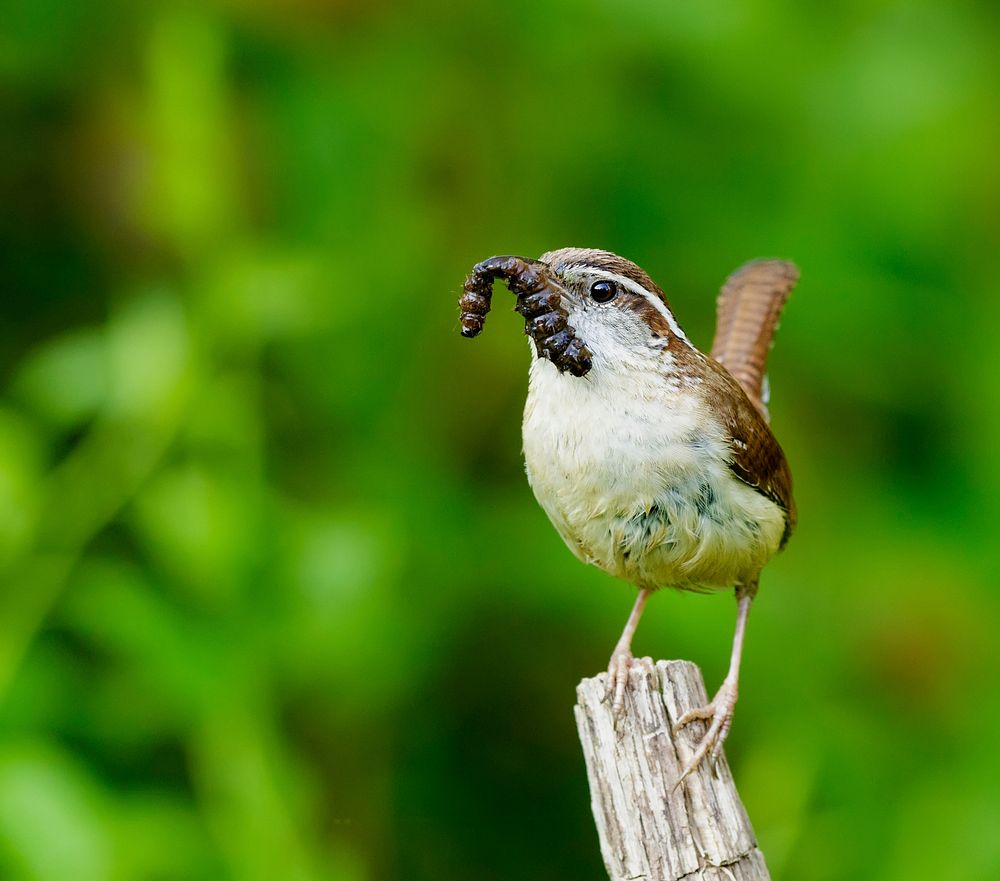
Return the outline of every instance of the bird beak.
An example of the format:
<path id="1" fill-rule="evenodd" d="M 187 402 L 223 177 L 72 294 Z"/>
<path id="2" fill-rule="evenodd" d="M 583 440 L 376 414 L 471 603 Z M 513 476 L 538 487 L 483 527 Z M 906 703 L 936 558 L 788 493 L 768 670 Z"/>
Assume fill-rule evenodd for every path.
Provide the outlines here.
<path id="1" fill-rule="evenodd" d="M 460 300 L 462 335 L 472 338 L 482 331 L 491 303 L 493 282 L 500 277 L 517 297 L 515 308 L 525 319 L 525 333 L 533 339 L 539 356 L 551 361 L 562 373 L 567 371 L 576 376 L 583 376 L 591 369 L 592 361 L 590 351 L 568 323 L 568 313 L 562 301 L 564 290 L 544 263 L 517 256 L 497 256 L 478 263 L 466 280 Z"/>

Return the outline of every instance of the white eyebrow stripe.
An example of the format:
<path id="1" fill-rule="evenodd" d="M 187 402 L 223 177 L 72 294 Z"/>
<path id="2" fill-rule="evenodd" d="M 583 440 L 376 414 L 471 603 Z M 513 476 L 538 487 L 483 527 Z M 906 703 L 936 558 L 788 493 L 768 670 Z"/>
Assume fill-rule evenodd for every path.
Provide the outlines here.
<path id="1" fill-rule="evenodd" d="M 693 346 L 677 323 L 674 317 L 663 301 L 655 294 L 647 290 L 633 280 L 618 274 L 584 265 L 581 265 L 581 269 L 587 274 L 608 280 L 615 281 L 633 293 L 641 296 L 651 303 L 664 318 L 673 334 L 690 346 Z"/>

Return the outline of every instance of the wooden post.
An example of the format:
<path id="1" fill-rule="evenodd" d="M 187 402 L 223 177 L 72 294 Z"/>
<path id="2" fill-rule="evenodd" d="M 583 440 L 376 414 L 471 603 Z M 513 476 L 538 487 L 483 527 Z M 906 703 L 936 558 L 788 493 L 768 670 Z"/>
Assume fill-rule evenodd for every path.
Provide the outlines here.
<path id="1" fill-rule="evenodd" d="M 612 881 L 771 881 L 724 756 L 720 757 L 715 774 L 705 762 L 678 787 L 674 786 L 707 727 L 697 720 L 674 735 L 672 725 L 686 710 L 707 704 L 707 695 L 699 668 L 689 661 L 653 661 L 645 657 L 632 664 L 624 714 L 615 724 L 605 693 L 606 673 L 579 683 L 575 713 L 589 779 L 592 805 L 604 861 Z"/>

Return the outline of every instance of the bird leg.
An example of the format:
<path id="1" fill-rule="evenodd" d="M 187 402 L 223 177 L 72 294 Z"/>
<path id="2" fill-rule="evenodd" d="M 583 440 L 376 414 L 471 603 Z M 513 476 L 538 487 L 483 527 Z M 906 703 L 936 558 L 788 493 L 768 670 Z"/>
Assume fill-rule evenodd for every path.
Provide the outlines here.
<path id="1" fill-rule="evenodd" d="M 628 671 L 634 659 L 631 650 L 631 642 L 646 602 L 652 591 L 641 588 L 622 634 L 611 656 L 608 669 L 608 678 L 605 699 L 613 697 L 612 713 L 615 718 L 620 717 L 624 708 L 625 691 L 628 680 Z"/>
<path id="2" fill-rule="evenodd" d="M 738 693 L 738 678 L 747 618 L 756 587 L 756 583 L 745 587 L 737 587 L 738 613 L 729 670 L 719 690 L 708 705 L 690 710 L 683 714 L 672 728 L 675 733 L 693 720 L 710 720 L 710 724 L 695 753 L 678 779 L 678 785 L 697 768 L 707 755 L 711 766 L 715 766 L 730 728 Z"/>

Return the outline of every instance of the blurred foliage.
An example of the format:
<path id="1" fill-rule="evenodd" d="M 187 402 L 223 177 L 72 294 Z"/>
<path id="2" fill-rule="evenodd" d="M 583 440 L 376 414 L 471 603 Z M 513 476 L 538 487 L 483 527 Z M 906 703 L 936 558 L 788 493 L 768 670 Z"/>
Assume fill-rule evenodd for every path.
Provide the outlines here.
<path id="1" fill-rule="evenodd" d="M 728 749 L 774 876 L 802 880 L 1000 878 L 997 656 L 1000 391 L 998 7 L 988 2 L 682 3 L 635 0 L 482 4 L 223 0 L 200 3 L 8 0 L 0 24 L 0 266 L 0 368 L 0 877 L 35 881 L 155 879 L 602 879 L 571 711 L 575 681 L 602 668 L 632 603 L 629 589 L 572 559 L 534 502 L 522 474 L 518 437 L 527 355 L 517 319 L 501 309 L 474 345 L 458 338 L 455 295 L 475 260 L 574 244 L 611 248 L 635 259 L 659 279 L 694 338 L 709 343 L 715 288 L 738 263 L 755 256 L 793 256 L 804 270 L 772 359 L 773 420 L 795 472 L 801 525 L 787 552 L 768 568 L 750 628 L 741 701 Z M 652 604 L 637 638 L 638 652 L 698 660 L 712 688 L 723 676 L 734 613 L 732 599 L 663 593 Z"/>

